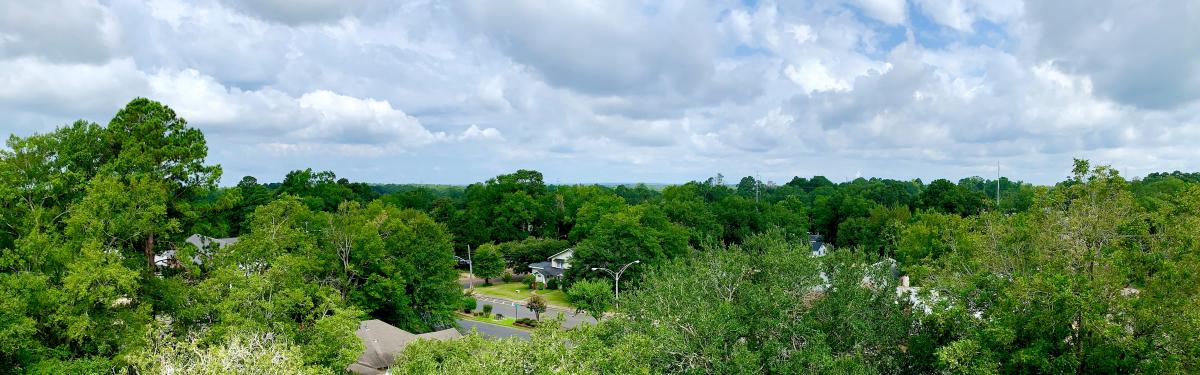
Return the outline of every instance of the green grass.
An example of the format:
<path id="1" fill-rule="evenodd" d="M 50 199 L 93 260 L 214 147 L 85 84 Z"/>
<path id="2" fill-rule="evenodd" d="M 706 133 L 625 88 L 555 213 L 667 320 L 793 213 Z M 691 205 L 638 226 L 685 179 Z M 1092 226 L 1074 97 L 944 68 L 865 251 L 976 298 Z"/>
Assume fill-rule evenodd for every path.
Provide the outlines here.
<path id="1" fill-rule="evenodd" d="M 478 294 L 514 300 L 527 300 L 530 296 L 531 291 L 526 284 L 518 282 L 513 282 L 509 283 L 502 283 L 489 286 L 477 286 L 474 291 Z M 545 298 L 548 304 L 563 308 L 573 309 L 574 307 L 568 302 L 565 294 L 560 290 L 538 290 L 533 292 Z"/>
<path id="2" fill-rule="evenodd" d="M 481 322 L 503 326 L 523 330 L 530 330 L 529 328 L 515 325 L 516 318 L 507 315 L 502 319 L 498 320 L 493 318 L 486 318 L 468 314 L 464 314 L 460 312 L 458 315 L 461 319 Z M 493 312 L 493 316 L 495 316 L 495 312 Z"/>

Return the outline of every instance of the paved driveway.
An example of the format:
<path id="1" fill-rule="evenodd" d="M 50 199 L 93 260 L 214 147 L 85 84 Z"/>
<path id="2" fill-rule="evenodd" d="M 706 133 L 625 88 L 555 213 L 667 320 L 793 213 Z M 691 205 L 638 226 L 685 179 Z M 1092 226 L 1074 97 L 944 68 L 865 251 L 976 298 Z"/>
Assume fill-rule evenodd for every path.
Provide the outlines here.
<path id="1" fill-rule="evenodd" d="M 526 331 L 498 325 L 468 320 L 457 319 L 457 324 L 461 333 L 468 334 L 472 328 L 476 329 L 481 335 L 492 337 L 499 338 L 518 337 L 516 338 L 529 339 L 530 333 Z"/>

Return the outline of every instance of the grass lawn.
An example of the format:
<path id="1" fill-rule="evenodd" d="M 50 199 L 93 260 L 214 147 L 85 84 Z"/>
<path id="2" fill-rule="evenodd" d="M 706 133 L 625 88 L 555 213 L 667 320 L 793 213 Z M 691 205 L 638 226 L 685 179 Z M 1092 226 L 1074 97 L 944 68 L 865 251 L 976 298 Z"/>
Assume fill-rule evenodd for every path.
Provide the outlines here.
<path id="1" fill-rule="evenodd" d="M 506 327 L 524 330 L 530 330 L 530 328 L 514 325 L 516 319 L 510 316 L 506 316 L 502 319 L 498 320 L 493 318 L 478 317 L 470 314 L 464 314 L 460 312 L 457 314 L 460 319 L 469 320 L 504 326 Z"/>
<path id="2" fill-rule="evenodd" d="M 518 282 L 512 282 L 510 283 L 501 283 L 490 286 L 477 286 L 474 291 L 478 294 L 485 295 L 515 300 L 524 300 L 530 297 L 531 290 L 525 284 Z M 574 308 L 567 300 L 565 294 L 560 290 L 539 290 L 531 292 L 542 296 L 546 300 L 548 304 L 570 309 Z"/>

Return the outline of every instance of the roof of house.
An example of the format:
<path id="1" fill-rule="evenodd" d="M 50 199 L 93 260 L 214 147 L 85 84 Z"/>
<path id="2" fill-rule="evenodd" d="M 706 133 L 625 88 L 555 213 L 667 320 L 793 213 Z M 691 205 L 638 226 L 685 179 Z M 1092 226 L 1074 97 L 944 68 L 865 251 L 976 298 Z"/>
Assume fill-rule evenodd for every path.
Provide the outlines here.
<path id="1" fill-rule="evenodd" d="M 543 274 L 543 275 L 552 277 L 559 276 L 563 274 L 564 270 L 563 268 L 553 267 L 550 262 L 541 262 L 530 264 L 529 267 L 533 270 Z"/>
<path id="2" fill-rule="evenodd" d="M 822 249 L 825 245 L 823 241 L 823 235 L 810 235 L 810 242 L 812 247 L 811 251 L 815 254 L 821 253 Z"/>
<path id="3" fill-rule="evenodd" d="M 208 247 L 215 244 L 219 249 L 238 242 L 239 237 L 223 238 L 213 238 L 198 234 L 194 234 L 185 239 L 186 243 L 191 244 L 203 252 L 210 249 Z M 171 249 L 155 255 L 154 260 L 156 265 L 165 266 L 169 266 L 176 261 L 176 249 Z M 202 264 L 203 260 L 198 253 L 191 257 L 193 263 Z"/>
<path id="4" fill-rule="evenodd" d="M 554 254 L 547 258 L 548 259 L 552 259 L 557 257 L 565 253 L 569 252 L 573 250 L 573 248 L 568 248 L 566 249 Z"/>
<path id="5" fill-rule="evenodd" d="M 184 241 L 195 246 L 201 250 L 206 250 L 206 247 L 214 244 L 220 247 L 222 247 L 233 244 L 238 242 L 239 238 L 238 237 L 222 238 L 215 238 L 197 234 L 193 234 Z"/>
<path id="6" fill-rule="evenodd" d="M 417 336 L 422 339 L 439 340 L 447 340 L 461 338 L 462 334 L 458 330 L 454 328 L 448 328 L 443 330 L 419 334 Z"/>
<path id="7" fill-rule="evenodd" d="M 362 341 L 364 345 L 364 352 L 355 362 L 348 366 L 346 370 L 361 374 L 383 374 L 395 361 L 395 357 L 409 344 L 419 339 L 438 340 L 447 340 L 459 338 L 461 334 L 454 328 L 416 335 L 398 328 L 379 320 L 369 320 L 361 322 L 356 334 Z"/>

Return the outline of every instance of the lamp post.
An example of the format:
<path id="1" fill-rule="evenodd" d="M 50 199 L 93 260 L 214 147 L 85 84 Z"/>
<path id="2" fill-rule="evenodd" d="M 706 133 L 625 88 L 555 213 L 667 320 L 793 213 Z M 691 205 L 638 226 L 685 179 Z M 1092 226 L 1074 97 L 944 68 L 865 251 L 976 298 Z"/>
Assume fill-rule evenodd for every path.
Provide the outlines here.
<path id="1" fill-rule="evenodd" d="M 630 266 L 634 264 L 640 263 L 640 260 L 636 260 L 622 266 L 619 270 L 615 272 L 609 269 L 605 268 L 600 268 L 594 267 L 590 269 L 593 271 L 603 271 L 609 274 L 614 277 L 615 295 L 615 301 L 616 299 L 615 307 L 619 309 L 619 281 L 621 276 L 626 269 Z"/>

